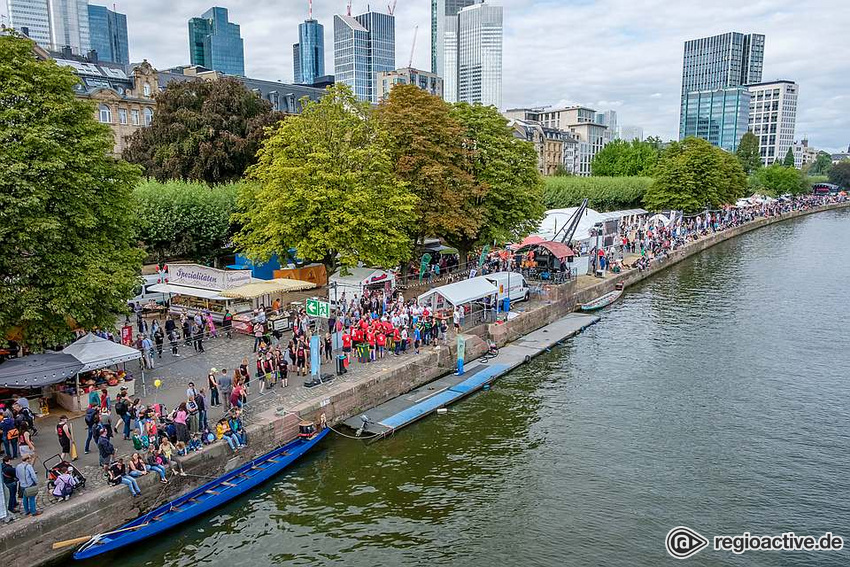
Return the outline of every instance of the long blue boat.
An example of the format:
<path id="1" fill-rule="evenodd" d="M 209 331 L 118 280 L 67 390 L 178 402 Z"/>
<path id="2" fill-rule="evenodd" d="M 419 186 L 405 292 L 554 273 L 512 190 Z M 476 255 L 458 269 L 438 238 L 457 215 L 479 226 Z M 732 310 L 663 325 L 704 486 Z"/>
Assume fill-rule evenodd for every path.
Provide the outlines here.
<path id="1" fill-rule="evenodd" d="M 261 456 L 176 499 L 161 506 L 113 531 L 93 536 L 74 553 L 74 559 L 83 560 L 124 547 L 169 530 L 226 503 L 278 474 L 314 446 L 328 433 L 329 429 L 325 428 L 308 437 L 300 438 Z"/>

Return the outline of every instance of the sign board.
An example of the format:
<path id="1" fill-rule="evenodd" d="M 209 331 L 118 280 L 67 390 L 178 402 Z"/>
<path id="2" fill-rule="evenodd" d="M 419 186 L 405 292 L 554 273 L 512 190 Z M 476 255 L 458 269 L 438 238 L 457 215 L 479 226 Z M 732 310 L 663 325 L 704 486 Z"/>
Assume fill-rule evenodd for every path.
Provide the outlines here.
<path id="1" fill-rule="evenodd" d="M 129 326 L 123 326 L 121 330 L 121 334 L 122 344 L 126 346 L 133 346 L 133 327 L 128 325 Z"/>
<path id="2" fill-rule="evenodd" d="M 194 264 L 170 265 L 168 276 L 168 283 L 172 284 L 219 291 L 228 289 L 232 289 L 251 283 L 251 270 L 222 270 Z"/>
<path id="3" fill-rule="evenodd" d="M 278 331 L 286 331 L 290 329 L 291 325 L 290 319 L 287 317 L 281 317 L 283 318 L 277 319 L 272 322 L 273 330 Z"/>
<path id="4" fill-rule="evenodd" d="M 311 317 L 326 318 L 330 318 L 330 303 L 311 298 L 306 301 L 306 314 Z"/>
<path id="5" fill-rule="evenodd" d="M 318 335 L 313 335 L 310 339 L 310 348 L 311 370 L 311 376 L 318 376 L 320 372 L 320 348 L 319 343 L 320 339 Z"/>

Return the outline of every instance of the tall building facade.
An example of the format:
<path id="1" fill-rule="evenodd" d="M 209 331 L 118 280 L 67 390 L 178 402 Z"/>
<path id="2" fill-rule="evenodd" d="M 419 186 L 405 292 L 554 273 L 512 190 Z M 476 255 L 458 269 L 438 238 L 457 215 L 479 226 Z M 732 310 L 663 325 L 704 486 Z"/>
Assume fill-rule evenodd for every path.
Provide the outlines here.
<path id="1" fill-rule="evenodd" d="M 483 2 L 461 9 L 457 17 L 457 101 L 502 107 L 502 50 L 503 28 L 503 10 L 501 6 L 493 6 Z M 451 71 L 450 67 L 446 65 L 447 76 Z"/>
<path id="2" fill-rule="evenodd" d="M 74 55 L 85 55 L 90 48 L 88 0 L 7 0 L 7 10 L 11 26 L 21 32 L 26 34 L 38 44 L 48 50 L 57 51 L 68 47 Z"/>
<path id="3" fill-rule="evenodd" d="M 620 139 L 630 142 L 633 140 L 643 141 L 644 135 L 643 128 L 638 126 L 633 126 L 625 125 L 620 128 Z"/>
<path id="4" fill-rule="evenodd" d="M 598 112 L 596 116 L 596 122 L 607 127 L 607 135 L 611 140 L 620 138 L 620 130 L 616 111 L 612 110 L 606 110 L 608 111 Z"/>
<path id="5" fill-rule="evenodd" d="M 694 130 L 687 127 L 686 120 L 695 118 L 687 115 L 687 108 L 693 109 L 693 93 L 715 92 L 711 99 L 727 99 L 732 93 L 729 89 L 761 82 L 762 76 L 765 36 L 760 34 L 743 34 L 736 31 L 719 35 L 686 41 L 684 47 L 680 116 L 680 139 L 693 134 Z M 697 96 L 697 103 L 702 98 L 709 95 Z M 717 115 L 715 121 L 721 118 Z M 737 140 L 733 145 L 737 147 Z"/>
<path id="6" fill-rule="evenodd" d="M 192 65 L 197 65 L 231 75 L 244 76 L 244 45 L 240 32 L 240 25 L 228 21 L 228 9 L 220 7 L 213 7 L 199 17 L 190 19 L 188 23 L 190 59 Z"/>
<path id="7" fill-rule="evenodd" d="M 409 67 L 386 72 L 382 72 L 378 73 L 377 82 L 377 95 L 378 101 L 382 101 L 387 97 L 394 86 L 400 84 L 411 84 L 416 86 L 432 95 L 442 98 L 443 94 L 443 79 L 434 73 L 433 73 Z"/>
<path id="8" fill-rule="evenodd" d="M 749 85 L 750 98 L 749 119 L 749 130 L 759 138 L 760 144 L 760 154 L 765 165 L 783 161 L 789 149 L 793 146 L 795 133 L 798 90 L 798 85 L 791 81 L 782 80 Z"/>
<path id="9" fill-rule="evenodd" d="M 334 15 L 334 46 L 335 82 L 349 85 L 359 100 L 378 103 L 377 79 L 378 73 L 393 71 L 395 67 L 395 20 L 393 15 L 374 12 L 369 12 L 356 16 Z"/>
<path id="10" fill-rule="evenodd" d="M 294 72 L 294 83 L 299 84 L 314 84 L 319 77 L 325 76 L 324 53 L 324 27 L 314 19 L 309 19 L 299 25 L 299 42 L 293 45 Z"/>
<path id="11" fill-rule="evenodd" d="M 723 89 L 688 92 L 683 102 L 682 113 L 682 124 L 680 128 L 680 139 L 691 136 L 701 138 L 727 151 L 735 151 L 742 137 L 747 131 L 751 96 L 747 87 L 734 87 Z"/>
<path id="12" fill-rule="evenodd" d="M 457 16 L 461 9 L 473 5 L 476 0 L 431 0 L 431 71 L 444 79 L 444 87 L 447 94 L 446 100 L 456 102 L 457 82 Z"/>
<path id="13" fill-rule="evenodd" d="M 91 49 L 95 50 L 99 61 L 112 62 L 127 65 L 129 64 L 129 47 L 126 15 L 110 10 L 103 6 L 89 5 L 88 10 Z"/>

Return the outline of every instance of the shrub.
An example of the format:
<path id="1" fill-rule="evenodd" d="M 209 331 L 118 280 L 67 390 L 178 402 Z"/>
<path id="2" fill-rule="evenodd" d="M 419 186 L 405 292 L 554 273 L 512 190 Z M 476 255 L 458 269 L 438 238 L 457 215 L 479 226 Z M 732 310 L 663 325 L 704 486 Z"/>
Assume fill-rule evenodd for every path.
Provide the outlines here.
<path id="1" fill-rule="evenodd" d="M 547 209 L 572 207 L 579 206 L 584 198 L 588 198 L 588 206 L 594 210 L 607 211 L 637 208 L 641 207 L 644 194 L 653 181 L 651 177 L 572 177 L 545 177 L 545 184 L 543 202 Z"/>

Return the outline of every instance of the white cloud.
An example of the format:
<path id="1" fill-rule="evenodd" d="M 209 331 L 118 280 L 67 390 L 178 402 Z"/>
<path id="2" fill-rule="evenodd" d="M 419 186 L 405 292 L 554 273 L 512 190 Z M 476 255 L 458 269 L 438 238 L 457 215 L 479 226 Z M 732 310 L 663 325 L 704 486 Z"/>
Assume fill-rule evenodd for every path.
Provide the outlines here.
<path id="1" fill-rule="evenodd" d="M 850 144 L 850 121 L 845 94 L 850 86 L 850 61 L 844 55 L 846 30 L 850 22 L 845 0 L 754 0 L 745 4 L 737 0 L 716 0 L 710 2 L 655 0 L 492 0 L 504 6 L 505 28 L 503 97 L 505 106 L 556 105 L 565 102 L 615 101 L 620 123 L 641 125 L 647 133 L 673 139 L 677 134 L 683 41 L 727 31 L 763 33 L 767 36 L 763 79 L 788 78 L 800 84 L 797 137 L 807 135 L 814 146 L 837 150 Z M 297 26 L 307 15 L 307 0 L 231 0 L 222 5 L 230 9 L 231 20 L 241 25 L 245 43 L 246 71 L 251 77 L 292 81 L 292 45 L 297 39 Z M 132 60 L 146 58 L 159 68 L 188 63 L 187 20 L 216 4 L 210 0 L 125 0 L 116 7 L 128 16 Z M 415 26 L 419 28 L 413 66 L 430 69 L 430 0 L 399 0 L 396 10 L 396 65 L 407 65 Z M 314 16 L 325 26 L 326 72 L 333 73 L 333 14 L 345 10 L 345 0 L 314 0 Z M 365 12 L 367 1 L 354 0 L 353 13 Z M 374 9 L 386 10 L 387 0 L 370 1 Z"/>

